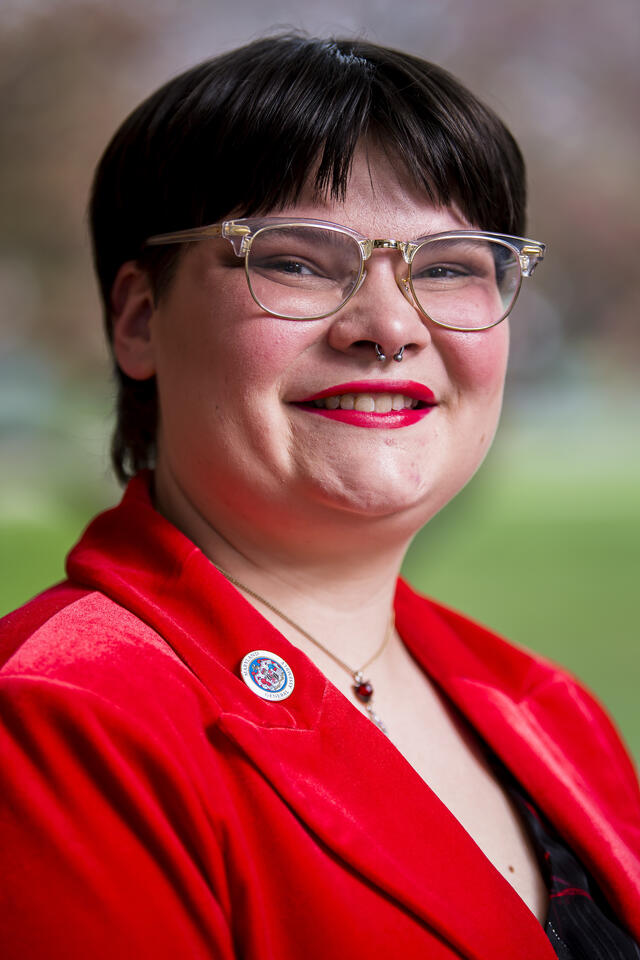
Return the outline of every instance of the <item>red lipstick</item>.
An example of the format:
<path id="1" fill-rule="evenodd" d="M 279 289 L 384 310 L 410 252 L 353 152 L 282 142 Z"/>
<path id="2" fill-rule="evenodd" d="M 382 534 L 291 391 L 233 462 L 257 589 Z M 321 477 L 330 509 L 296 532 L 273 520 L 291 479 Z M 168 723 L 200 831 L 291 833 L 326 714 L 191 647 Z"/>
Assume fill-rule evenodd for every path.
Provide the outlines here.
<path id="1" fill-rule="evenodd" d="M 407 380 L 377 380 L 373 381 L 357 381 L 340 384 L 330 387 L 312 395 L 298 402 L 304 403 L 336 395 L 355 394 L 384 393 L 408 396 L 419 401 L 432 405 L 436 403 L 435 394 L 426 386 L 418 382 Z"/>
<path id="2" fill-rule="evenodd" d="M 437 404 L 435 394 L 423 384 L 414 381 L 402 380 L 377 380 L 375 381 L 357 381 L 340 384 L 327 388 L 293 403 L 300 409 L 340 422 L 360 427 L 371 428 L 394 429 L 411 425 L 423 419 Z M 355 396 L 362 395 L 383 394 L 405 397 L 413 401 L 412 406 L 400 410 L 380 411 L 365 411 L 354 409 L 333 409 L 323 406 L 317 406 L 314 402 L 331 397 L 349 395 Z"/>

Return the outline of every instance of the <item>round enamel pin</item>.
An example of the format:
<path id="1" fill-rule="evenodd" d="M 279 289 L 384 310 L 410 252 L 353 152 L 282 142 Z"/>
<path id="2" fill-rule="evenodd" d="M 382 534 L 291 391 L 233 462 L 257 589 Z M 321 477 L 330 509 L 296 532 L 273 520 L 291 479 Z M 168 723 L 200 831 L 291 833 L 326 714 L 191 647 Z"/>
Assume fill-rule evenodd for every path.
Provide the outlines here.
<path id="1" fill-rule="evenodd" d="M 254 693 L 265 700 L 278 701 L 286 699 L 293 691 L 295 682 L 292 670 L 283 659 L 266 650 L 255 650 L 244 656 L 241 663 L 240 670 L 243 680 Z"/>

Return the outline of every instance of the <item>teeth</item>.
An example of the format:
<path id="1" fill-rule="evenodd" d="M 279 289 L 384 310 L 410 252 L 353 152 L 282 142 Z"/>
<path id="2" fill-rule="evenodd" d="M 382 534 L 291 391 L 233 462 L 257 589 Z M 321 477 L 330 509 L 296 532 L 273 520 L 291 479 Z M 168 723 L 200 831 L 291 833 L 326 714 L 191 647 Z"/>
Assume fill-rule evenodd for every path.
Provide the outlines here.
<path id="1" fill-rule="evenodd" d="M 368 394 L 354 394 L 336 395 L 312 401 L 315 407 L 335 410 L 339 408 L 345 410 L 356 410 L 362 412 L 372 412 L 385 413 L 418 407 L 418 400 L 399 394 L 382 393 Z"/>
<path id="2" fill-rule="evenodd" d="M 375 397 L 375 408 L 376 412 L 385 413 L 392 411 L 392 396 L 387 394 L 380 394 Z"/>
<path id="3" fill-rule="evenodd" d="M 355 400 L 354 409 L 361 412 L 373 412 L 375 409 L 375 401 L 372 395 L 358 394 Z"/>

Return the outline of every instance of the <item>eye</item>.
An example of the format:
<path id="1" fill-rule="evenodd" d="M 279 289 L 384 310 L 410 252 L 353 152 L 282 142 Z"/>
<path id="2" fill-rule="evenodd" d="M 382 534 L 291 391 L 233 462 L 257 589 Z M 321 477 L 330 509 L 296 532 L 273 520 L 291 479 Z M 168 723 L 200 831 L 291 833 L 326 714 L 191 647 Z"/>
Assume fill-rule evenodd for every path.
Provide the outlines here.
<path id="1" fill-rule="evenodd" d="M 422 269 L 415 275 L 419 278 L 423 279 L 442 280 L 455 279 L 471 274 L 469 268 L 461 264 L 452 265 L 450 264 L 436 264 Z"/>
<path id="2" fill-rule="evenodd" d="M 320 275 L 318 269 L 310 264 L 302 261 L 293 257 L 280 256 L 272 258 L 261 258 L 259 261 L 252 264 L 255 268 L 264 270 L 282 273 L 294 277 L 299 277 Z"/>
<path id="3" fill-rule="evenodd" d="M 249 267 L 274 280 L 283 279 L 290 283 L 294 281 L 339 281 L 360 269 L 360 248 L 352 238 L 334 230 L 317 229 L 301 226 L 288 226 L 275 229 L 267 228 L 257 233 L 251 245 L 247 262 Z"/>

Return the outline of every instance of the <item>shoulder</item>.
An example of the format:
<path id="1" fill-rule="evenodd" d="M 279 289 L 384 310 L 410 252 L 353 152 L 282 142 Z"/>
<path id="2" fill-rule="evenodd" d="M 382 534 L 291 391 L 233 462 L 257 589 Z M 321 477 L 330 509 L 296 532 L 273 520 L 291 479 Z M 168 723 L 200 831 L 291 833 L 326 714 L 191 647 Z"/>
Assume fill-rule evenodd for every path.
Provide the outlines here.
<path id="1" fill-rule="evenodd" d="M 495 711 L 501 724 L 508 724 L 516 735 L 519 728 L 536 731 L 541 745 L 568 759 L 591 780 L 608 781 L 614 793 L 624 784 L 624 792 L 637 812 L 639 799 L 635 767 L 615 725 L 605 708 L 588 688 L 566 668 L 532 651 L 513 643 L 481 624 L 455 610 L 416 593 L 402 582 L 398 588 L 397 609 L 401 623 L 409 624 L 408 644 L 444 689 L 466 708 L 482 704 L 481 716 Z"/>
<path id="2" fill-rule="evenodd" d="M 217 722 L 219 711 L 212 695 L 163 638 L 140 618 L 101 593 L 65 583 L 51 589 L 0 621 L 0 752 L 3 756 L 0 773 L 6 791 L 34 781 L 43 773 L 67 795 L 72 789 L 98 786 L 113 799 L 114 791 L 141 796 L 152 781 L 158 785 L 157 795 L 192 796 L 203 756 L 208 753 L 208 730 Z"/>
<path id="3" fill-rule="evenodd" d="M 485 625 L 466 615 L 431 598 L 419 594 L 403 581 L 399 581 L 396 596 L 397 620 L 404 638 L 427 648 L 429 656 L 443 672 L 451 672 L 499 687 L 517 701 L 529 695 L 533 689 L 556 678 L 571 679 L 570 674 L 556 663 L 507 639 Z"/>
<path id="4" fill-rule="evenodd" d="M 143 621 L 102 594 L 65 584 L 50 590 L 0 622 L 0 869 L 12 879 L 0 900 L 0 921 L 12 956 L 175 957 L 231 956 L 224 868 L 216 824 L 206 810 L 213 797 L 220 811 L 228 806 L 215 757 L 209 757 L 207 726 L 212 708 L 188 670 L 159 635 Z M 205 784 L 200 774 L 207 756 L 211 773 Z M 199 913 L 207 919 L 199 926 L 192 919 Z"/>
<path id="5" fill-rule="evenodd" d="M 96 681 L 96 663 L 103 665 L 110 661 L 120 664 L 145 656 L 149 666 L 160 660 L 163 669 L 169 661 L 180 662 L 164 639 L 135 614 L 100 592 L 65 582 L 46 591 L 0 620 L 0 677 L 17 674 L 47 677 L 65 676 L 69 679 Z"/>
<path id="6" fill-rule="evenodd" d="M 41 718 L 45 723 L 72 717 L 74 727 L 90 722 L 89 717 L 99 716 L 112 727 L 136 731 L 136 736 L 167 728 L 175 731 L 178 717 L 186 736 L 189 729 L 198 732 L 216 711 L 215 701 L 162 636 L 132 612 L 98 591 L 85 589 L 66 582 L 47 591 L 0 621 L 0 714 L 10 713 L 19 716 L 23 725 Z"/>

